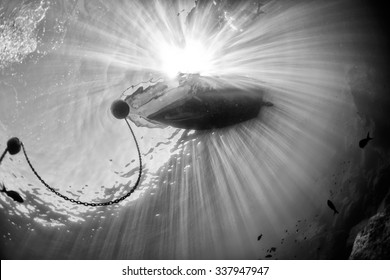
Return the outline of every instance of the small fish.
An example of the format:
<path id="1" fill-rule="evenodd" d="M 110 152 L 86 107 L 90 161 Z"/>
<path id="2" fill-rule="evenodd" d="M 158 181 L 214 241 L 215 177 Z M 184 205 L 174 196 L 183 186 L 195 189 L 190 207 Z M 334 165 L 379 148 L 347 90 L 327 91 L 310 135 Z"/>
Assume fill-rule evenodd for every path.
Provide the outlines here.
<path id="1" fill-rule="evenodd" d="M 370 133 L 368 131 L 367 136 L 366 138 L 359 141 L 359 147 L 363 149 L 369 142 L 370 140 L 375 139 L 370 137 Z"/>
<path id="2" fill-rule="evenodd" d="M 258 241 L 262 238 L 263 234 L 260 234 L 257 239 Z"/>
<path id="3" fill-rule="evenodd" d="M 5 184 L 1 184 L 2 186 L 2 190 L 0 192 L 5 192 L 5 194 L 12 198 L 15 202 L 16 201 L 20 203 L 23 203 L 24 201 L 22 197 L 15 191 L 9 190 L 11 191 L 7 191 L 4 185 Z"/>
<path id="4" fill-rule="evenodd" d="M 271 254 L 273 252 L 276 252 L 276 247 L 271 247 L 270 250 Z"/>
<path id="5" fill-rule="evenodd" d="M 334 211 L 334 214 L 338 214 L 339 213 L 336 208 L 332 201 L 328 200 L 327 199 L 327 203 L 328 207 Z"/>

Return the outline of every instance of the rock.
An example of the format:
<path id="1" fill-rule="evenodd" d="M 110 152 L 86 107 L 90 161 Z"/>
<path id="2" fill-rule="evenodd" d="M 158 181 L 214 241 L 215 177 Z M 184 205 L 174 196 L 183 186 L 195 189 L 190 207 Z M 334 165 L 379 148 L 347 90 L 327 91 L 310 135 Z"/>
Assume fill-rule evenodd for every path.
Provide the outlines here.
<path id="1" fill-rule="evenodd" d="M 384 206 L 386 214 L 390 215 L 390 190 L 389 192 L 385 198 L 384 201 Z"/>
<path id="2" fill-rule="evenodd" d="M 351 252 L 353 245 L 357 236 L 364 228 L 367 224 L 368 223 L 368 219 L 364 219 L 350 229 L 349 235 L 346 244 L 347 248 L 349 248 L 350 252 Z"/>
<path id="3" fill-rule="evenodd" d="M 388 213 L 381 212 L 370 218 L 368 224 L 362 231 L 358 233 L 353 246 L 352 252 L 349 259 L 360 259 L 369 260 L 390 259 L 390 214 Z"/>

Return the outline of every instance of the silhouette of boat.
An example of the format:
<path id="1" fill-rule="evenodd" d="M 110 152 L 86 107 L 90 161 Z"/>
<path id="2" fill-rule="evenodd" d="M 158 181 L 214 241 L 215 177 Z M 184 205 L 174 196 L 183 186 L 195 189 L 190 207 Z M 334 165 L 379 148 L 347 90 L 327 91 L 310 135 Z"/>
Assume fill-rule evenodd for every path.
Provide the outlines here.
<path id="1" fill-rule="evenodd" d="M 223 82 L 217 78 L 203 77 L 199 75 L 187 78 L 181 81 L 178 86 L 171 88 L 165 83 L 158 83 L 145 89 L 141 88 L 137 90 L 134 94 L 125 99 L 130 106 L 130 113 L 139 115 L 147 120 L 179 128 L 200 130 L 205 129 L 220 128 L 232 125 L 252 119 L 257 117 L 262 106 L 272 106 L 272 104 L 263 100 L 263 90 L 259 87 L 253 86 L 249 88 L 236 87 L 230 84 Z"/>

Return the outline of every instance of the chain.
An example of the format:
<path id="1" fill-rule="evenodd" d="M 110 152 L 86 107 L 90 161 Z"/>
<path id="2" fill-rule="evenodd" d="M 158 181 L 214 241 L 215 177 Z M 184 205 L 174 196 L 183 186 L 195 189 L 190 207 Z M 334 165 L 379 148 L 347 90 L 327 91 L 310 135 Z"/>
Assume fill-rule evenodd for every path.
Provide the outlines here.
<path id="1" fill-rule="evenodd" d="M 136 189 L 140 182 L 142 173 L 142 160 L 140 151 L 139 146 L 134 133 L 126 118 L 125 120 L 131 132 L 136 145 L 137 150 L 139 159 L 139 171 L 137 180 L 134 185 L 128 193 L 117 199 L 111 201 L 94 203 L 90 202 L 85 202 L 70 198 L 60 193 L 56 190 L 47 184 L 40 176 L 37 172 L 32 165 L 28 156 L 27 155 L 26 150 L 23 143 L 21 143 L 22 149 L 29 166 L 33 172 L 39 180 L 45 187 L 58 196 L 70 202 L 86 206 L 94 206 L 92 207 L 101 206 L 106 206 L 119 203 L 129 197 Z"/>
<path id="2" fill-rule="evenodd" d="M 1 156 L 0 159 L 0 165 L 5 156 L 8 151 L 8 149 L 7 147 Z"/>

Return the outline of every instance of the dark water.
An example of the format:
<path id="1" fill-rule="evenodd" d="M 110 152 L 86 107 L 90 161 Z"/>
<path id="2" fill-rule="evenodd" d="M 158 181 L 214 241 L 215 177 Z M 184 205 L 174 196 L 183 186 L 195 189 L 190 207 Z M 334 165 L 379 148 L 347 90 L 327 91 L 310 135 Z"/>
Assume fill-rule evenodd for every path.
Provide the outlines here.
<path id="1" fill-rule="evenodd" d="M 6 155 L 0 166 L 0 180 L 8 189 L 19 192 L 25 201 L 22 205 L 0 193 L 1 259 L 264 259 L 272 246 L 272 259 L 345 259 L 349 257 L 356 236 L 371 216 L 387 208 L 384 200 L 389 190 L 389 120 L 387 11 L 385 5 L 366 4 L 362 1 L 219 1 L 213 3 L 186 1 L 57 1 L 2 1 L 0 7 L 0 150 L 5 149 L 7 140 L 14 135 L 22 140 L 32 163 L 44 180 L 60 193 L 77 200 L 97 202 L 113 200 L 127 193 L 138 178 L 137 150 L 125 123 L 110 114 L 110 105 L 127 88 L 135 84 L 124 95 L 131 95 L 138 87 L 153 84 L 150 79 L 170 80 L 177 71 L 194 71 L 206 76 L 214 76 L 242 88 L 256 84 L 264 90 L 264 98 L 275 106 L 264 108 L 255 119 L 226 128 L 202 131 L 186 130 L 153 123 L 133 114 L 130 119 L 141 149 L 144 171 L 138 190 L 121 203 L 104 207 L 87 207 L 66 201 L 46 189 L 31 171 L 22 153 L 14 156 Z M 374 139 L 362 150 L 358 143 L 369 131 Z M 336 215 L 326 206 L 330 198 L 340 213 Z"/>

